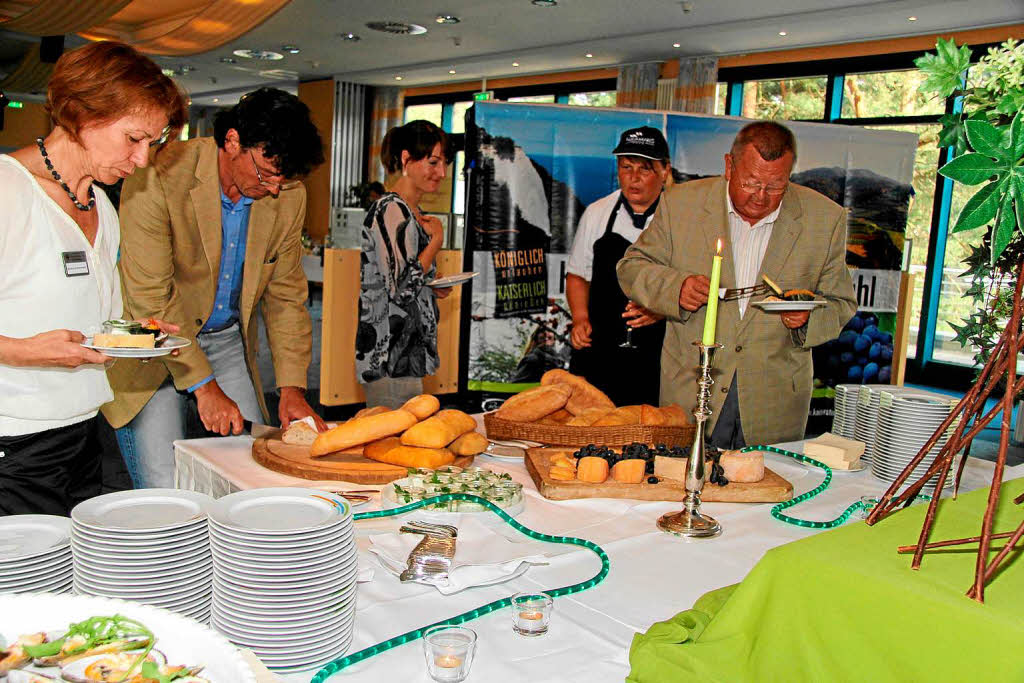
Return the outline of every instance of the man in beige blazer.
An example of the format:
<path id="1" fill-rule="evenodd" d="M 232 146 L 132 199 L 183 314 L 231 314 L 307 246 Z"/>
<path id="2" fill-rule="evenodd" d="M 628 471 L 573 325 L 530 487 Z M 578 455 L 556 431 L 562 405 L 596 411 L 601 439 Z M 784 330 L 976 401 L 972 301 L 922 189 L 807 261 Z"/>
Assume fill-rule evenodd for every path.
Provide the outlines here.
<path id="1" fill-rule="evenodd" d="M 119 264 L 126 318 L 153 317 L 175 322 L 192 344 L 175 356 L 164 356 L 147 363 L 120 361 L 107 372 L 116 398 L 102 409 L 116 433 L 135 487 L 174 487 L 173 439 L 184 438 L 187 403 L 194 396 L 202 423 L 209 431 L 220 434 L 241 433 L 244 419 L 269 422 L 256 362 L 258 347 L 257 304 L 262 310 L 280 396 L 278 415 L 282 425 L 311 414 L 322 429 L 323 425 L 303 397 L 311 353 L 311 321 L 305 306 L 307 286 L 301 263 L 301 235 L 306 201 L 304 185 L 293 180 L 323 161 L 322 143 L 306 107 L 294 95 L 266 87 L 244 96 L 236 106 L 217 115 L 214 137 L 168 143 L 154 155 L 153 163 L 125 180 L 120 207 L 122 238 Z"/>
<path id="2" fill-rule="evenodd" d="M 695 406 L 698 353 L 692 342 L 701 339 L 709 290 L 708 278 L 718 239 L 723 243 L 722 290 L 756 286 L 766 274 L 784 289 L 810 289 L 824 305 L 809 312 L 767 313 L 749 304 L 764 298 L 761 294 L 719 299 L 716 341 L 724 346 L 715 356 L 709 433 L 713 444 L 725 448 L 803 439 L 812 389 L 811 348 L 836 337 L 856 310 L 852 281 L 845 263 L 847 212 L 814 190 L 788 184 L 796 153 L 795 139 L 788 129 L 774 122 L 758 122 L 742 128 L 725 160 L 726 175 L 684 183 L 668 190 L 653 220 L 620 261 L 616 270 L 624 292 L 640 305 L 665 316 L 668 322 L 661 358 L 661 402 Z"/>

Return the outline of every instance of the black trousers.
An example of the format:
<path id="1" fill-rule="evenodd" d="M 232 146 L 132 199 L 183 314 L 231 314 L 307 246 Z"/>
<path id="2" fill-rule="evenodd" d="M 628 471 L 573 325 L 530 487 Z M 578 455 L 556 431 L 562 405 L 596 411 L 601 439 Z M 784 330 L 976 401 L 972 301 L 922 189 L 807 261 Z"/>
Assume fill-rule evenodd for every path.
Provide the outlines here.
<path id="1" fill-rule="evenodd" d="M 743 433 L 739 408 L 737 382 L 736 375 L 734 374 L 725 400 L 712 432 L 708 440 L 710 444 L 724 450 L 731 450 L 743 448 L 746 444 Z"/>
<path id="2" fill-rule="evenodd" d="M 102 416 L 98 415 L 90 419 L 68 426 L 20 436 L 0 436 L 0 515 L 23 514 L 48 514 L 66 516 L 76 504 L 101 493 L 101 472 L 102 448 L 99 437 L 99 429 Z"/>

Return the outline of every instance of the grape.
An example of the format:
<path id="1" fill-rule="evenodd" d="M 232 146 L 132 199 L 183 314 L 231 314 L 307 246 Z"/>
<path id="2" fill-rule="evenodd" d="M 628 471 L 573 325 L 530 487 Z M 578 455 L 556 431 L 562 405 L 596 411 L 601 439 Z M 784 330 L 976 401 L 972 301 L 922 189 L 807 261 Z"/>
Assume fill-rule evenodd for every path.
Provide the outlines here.
<path id="1" fill-rule="evenodd" d="M 867 335 L 862 333 L 855 341 L 853 345 L 854 350 L 859 354 L 868 350 L 872 343 L 872 339 Z"/>
<path id="2" fill-rule="evenodd" d="M 879 367 L 877 363 L 873 362 L 869 362 L 863 367 L 862 376 L 864 382 L 869 383 L 873 382 L 877 379 L 879 372 Z"/>
<path id="3" fill-rule="evenodd" d="M 893 349 L 891 345 L 887 346 L 883 346 L 880 351 L 880 361 L 887 363 L 891 362 L 893 354 Z"/>
<path id="4" fill-rule="evenodd" d="M 855 342 L 858 338 L 860 336 L 858 332 L 851 330 L 844 330 L 838 338 L 838 345 L 845 348 L 852 348 Z"/>
<path id="5" fill-rule="evenodd" d="M 882 346 L 880 342 L 874 341 L 868 351 L 868 358 L 871 360 L 878 360 L 881 354 Z"/>
<path id="6" fill-rule="evenodd" d="M 863 374 L 862 369 L 859 365 L 854 365 L 849 367 L 847 371 L 847 377 L 848 381 L 853 382 L 861 382 Z"/>
<path id="7" fill-rule="evenodd" d="M 863 329 L 864 325 L 864 321 L 857 315 L 853 316 L 846 324 L 843 329 L 846 331 L 853 331 L 859 333 Z"/>
<path id="8" fill-rule="evenodd" d="M 878 383 L 889 383 L 891 380 L 891 365 L 885 365 L 880 368 L 878 372 Z"/>

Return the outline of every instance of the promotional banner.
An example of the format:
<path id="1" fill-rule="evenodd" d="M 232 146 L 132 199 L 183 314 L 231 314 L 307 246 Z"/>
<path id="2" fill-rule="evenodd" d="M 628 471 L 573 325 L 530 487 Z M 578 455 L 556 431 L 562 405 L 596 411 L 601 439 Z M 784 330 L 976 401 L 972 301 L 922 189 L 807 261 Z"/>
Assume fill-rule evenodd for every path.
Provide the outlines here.
<path id="1" fill-rule="evenodd" d="M 567 366 L 571 317 L 565 297 L 565 265 L 579 219 L 587 205 L 618 189 L 615 158 L 611 154 L 623 130 L 647 125 L 663 130 L 671 151 L 674 183 L 724 173 L 724 157 L 745 119 L 642 110 L 621 110 L 549 105 L 476 102 L 467 140 L 467 164 L 470 169 L 467 246 L 472 253 L 472 269 L 482 273 L 473 286 L 469 351 L 469 390 L 517 391 L 551 368 Z M 791 180 L 822 193 L 850 210 L 847 263 L 851 268 L 859 305 L 858 319 L 850 322 L 868 342 L 867 348 L 888 346 L 888 354 L 878 349 L 874 360 L 835 341 L 815 351 L 816 398 L 831 398 L 830 386 L 847 381 L 888 381 L 884 357 L 892 355 L 891 345 L 917 136 L 906 132 L 871 130 L 850 126 L 786 122 L 797 137 L 798 155 Z M 818 418 L 831 418 L 831 402 L 811 408 Z"/>

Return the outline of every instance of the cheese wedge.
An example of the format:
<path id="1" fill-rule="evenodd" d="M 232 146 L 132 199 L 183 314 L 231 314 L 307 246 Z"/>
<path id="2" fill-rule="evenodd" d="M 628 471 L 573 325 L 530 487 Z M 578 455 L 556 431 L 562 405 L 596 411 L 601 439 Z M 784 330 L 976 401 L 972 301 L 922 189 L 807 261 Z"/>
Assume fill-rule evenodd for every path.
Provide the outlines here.
<path id="1" fill-rule="evenodd" d="M 826 432 L 817 438 L 804 443 L 804 454 L 808 457 L 815 459 L 834 469 L 848 470 L 858 466 L 865 449 L 865 443 Z"/>

